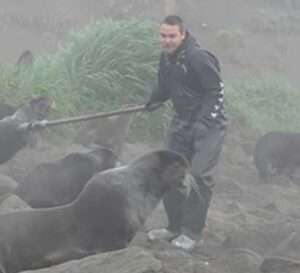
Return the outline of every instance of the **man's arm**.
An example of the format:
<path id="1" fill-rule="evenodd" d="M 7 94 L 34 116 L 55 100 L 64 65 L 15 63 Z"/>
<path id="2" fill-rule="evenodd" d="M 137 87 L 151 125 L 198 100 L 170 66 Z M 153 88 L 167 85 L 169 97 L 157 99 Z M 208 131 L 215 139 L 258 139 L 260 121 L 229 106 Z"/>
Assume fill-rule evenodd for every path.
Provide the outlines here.
<path id="1" fill-rule="evenodd" d="M 146 104 L 146 110 L 151 111 L 155 110 L 161 106 L 162 106 L 164 102 L 168 100 L 170 97 L 170 92 L 166 86 L 165 83 L 164 75 L 163 70 L 163 56 L 161 56 L 160 61 L 158 75 L 158 83 L 152 88 L 152 92 L 150 98 Z"/>
<path id="2" fill-rule="evenodd" d="M 200 49 L 195 52 L 192 57 L 191 65 L 200 81 L 200 88 L 203 93 L 200 116 L 205 120 L 203 121 L 212 122 L 218 117 L 220 111 L 223 107 L 224 97 L 224 86 L 223 82 L 221 78 L 219 64 L 217 59 L 211 54 L 204 50 Z"/>

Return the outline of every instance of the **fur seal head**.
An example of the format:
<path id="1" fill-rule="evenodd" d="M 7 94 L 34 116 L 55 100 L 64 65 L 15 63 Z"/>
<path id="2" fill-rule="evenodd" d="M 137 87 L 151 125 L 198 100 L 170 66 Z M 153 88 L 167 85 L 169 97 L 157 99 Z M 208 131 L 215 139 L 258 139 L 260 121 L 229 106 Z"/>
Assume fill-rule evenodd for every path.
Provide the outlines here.
<path id="1" fill-rule="evenodd" d="M 29 103 L 20 109 L 24 116 L 25 117 L 27 118 L 26 122 L 28 122 L 46 119 L 49 114 L 50 111 L 54 104 L 54 103 L 49 97 L 45 96 L 41 96 L 31 99 Z"/>

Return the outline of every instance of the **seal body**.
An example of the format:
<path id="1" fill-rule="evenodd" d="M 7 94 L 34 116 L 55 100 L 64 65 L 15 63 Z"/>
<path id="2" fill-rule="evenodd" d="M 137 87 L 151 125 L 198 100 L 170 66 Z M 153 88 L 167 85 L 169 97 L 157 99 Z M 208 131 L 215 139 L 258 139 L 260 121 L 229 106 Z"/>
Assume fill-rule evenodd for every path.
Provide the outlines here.
<path id="1" fill-rule="evenodd" d="M 58 206 L 67 204 L 71 202 L 76 198 L 90 178 L 97 172 L 112 168 L 116 165 L 117 158 L 111 150 L 100 147 L 86 153 L 70 153 L 65 157 L 54 162 L 40 164 L 29 173 L 18 185 L 14 193 L 24 200 L 29 205 L 33 208 L 44 208 Z"/>
<path id="2" fill-rule="evenodd" d="M 253 159 L 259 175 L 263 180 L 268 181 L 271 176 L 284 174 L 293 179 L 293 175 L 296 169 L 300 167 L 300 133 L 280 132 L 270 132 L 261 137 L 257 142 L 254 150 Z"/>
<path id="3" fill-rule="evenodd" d="M 77 198 L 71 203 L 67 205 L 53 208 L 21 211 L 0 215 L 0 267 L 3 273 L 13 273 L 25 270 L 45 267 L 100 252 L 110 251 L 126 247 L 166 192 L 174 187 L 184 188 L 183 182 L 187 166 L 186 160 L 179 155 L 169 151 L 156 151 L 146 155 L 126 166 L 108 170 L 98 173 L 92 177 Z"/>

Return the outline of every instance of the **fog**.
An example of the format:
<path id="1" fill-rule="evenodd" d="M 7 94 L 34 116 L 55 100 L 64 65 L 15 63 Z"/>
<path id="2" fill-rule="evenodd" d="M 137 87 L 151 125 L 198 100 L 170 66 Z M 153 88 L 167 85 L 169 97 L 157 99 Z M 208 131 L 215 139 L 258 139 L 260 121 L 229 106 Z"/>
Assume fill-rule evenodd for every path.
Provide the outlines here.
<path id="1" fill-rule="evenodd" d="M 200 39 L 201 44 L 216 52 L 220 57 L 225 67 L 224 74 L 229 77 L 247 73 L 262 73 L 266 71 L 278 71 L 284 73 L 295 83 L 299 84 L 297 66 L 295 60 L 300 42 L 297 15 L 299 15 L 299 3 L 294 0 L 275 1 L 265 0 L 248 1 L 244 0 L 210 1 L 174 1 L 168 0 L 162 1 L 154 0 L 150 1 L 142 0 L 120 1 L 68 0 L 47 0 L 43 1 L 35 0 L 22 1 L 16 0 L 1 0 L 0 25 L 1 45 L 0 62 L 5 63 L 13 63 L 25 49 L 29 49 L 36 54 L 45 54 L 55 51 L 59 43 L 63 41 L 67 32 L 72 29 L 79 29 L 92 20 L 96 20 L 104 16 L 110 16 L 117 18 L 135 16 L 152 19 L 159 21 L 166 13 L 175 12 L 183 16 L 189 27 Z M 287 28 L 284 32 L 277 30 Z"/>
<path id="2" fill-rule="evenodd" d="M 239 79 L 266 78 L 271 75 L 275 78 L 282 77 L 296 90 L 300 87 L 299 67 L 300 27 L 300 1 L 294 0 L 129 0 L 0 0 L 0 33 L 1 41 L 0 64 L 16 64 L 21 54 L 27 50 L 33 53 L 33 57 L 29 61 L 54 52 L 63 45 L 69 32 L 79 30 L 91 22 L 104 17 L 111 17 L 115 19 L 136 17 L 153 20 L 158 23 L 167 14 L 176 13 L 182 17 L 186 23 L 188 30 L 196 36 L 201 46 L 215 53 L 221 61 L 225 83 Z M 293 244 L 293 240 L 299 241 L 300 213 L 299 190 L 299 174 L 291 179 L 283 172 L 266 183 L 259 178 L 253 160 L 253 151 L 257 140 L 262 133 L 250 127 L 243 116 L 231 119 L 216 179 L 216 185 L 202 244 L 194 253 L 177 252 L 167 244 L 159 244 L 150 245 L 145 238 L 146 230 L 166 224 L 166 217 L 161 206 L 152 215 L 141 232 L 142 236 L 134 239 L 133 244 L 150 253 L 152 258 L 157 260 L 162 267 L 150 272 L 176 273 L 189 272 L 197 273 L 208 272 L 224 273 L 300 272 L 299 246 Z M 90 123 L 83 127 L 83 137 L 70 146 L 58 146 L 54 143 L 48 143 L 40 137 L 41 143 L 36 149 L 24 149 L 13 159 L 0 167 L 0 173 L 19 180 L 42 162 L 54 161 L 74 151 L 82 151 L 82 145 L 96 138 L 102 143 L 97 131 L 92 135 L 84 135 L 84 132 L 96 127 L 96 123 Z M 125 143 L 131 120 L 123 123 L 124 138 L 115 140 L 111 138 L 108 142 L 122 142 L 123 148 L 117 147 L 117 152 L 123 162 L 129 161 L 155 148 L 160 147 L 162 143 Z M 289 262 L 278 260 L 274 264 L 265 258 L 273 256 L 285 257 Z M 298 150 L 289 144 L 288 154 Z M 299 116 L 294 115 L 293 122 L 298 122 Z M 283 153 L 279 148 L 276 156 L 280 157 Z M 263 261 L 267 262 L 263 269 L 259 269 Z M 128 272 L 125 267 L 124 271 L 114 271 L 110 268 L 110 272 Z M 297 271 L 289 271 L 292 259 L 292 267 Z M 107 125 L 107 131 L 111 132 L 111 128 Z M 292 160 L 296 158 L 299 166 L 298 154 Z M 12 209 L 20 209 L 16 204 Z M 109 137 L 105 134 L 103 142 Z M 137 270 L 136 273 L 147 272 Z M 269 109 L 264 110 L 267 114 Z"/>

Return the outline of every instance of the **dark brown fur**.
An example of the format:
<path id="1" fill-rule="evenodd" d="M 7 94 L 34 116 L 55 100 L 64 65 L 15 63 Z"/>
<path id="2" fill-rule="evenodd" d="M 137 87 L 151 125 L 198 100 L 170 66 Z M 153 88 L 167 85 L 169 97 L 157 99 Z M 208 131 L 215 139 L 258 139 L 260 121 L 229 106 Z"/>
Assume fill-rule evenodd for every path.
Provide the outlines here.
<path id="1" fill-rule="evenodd" d="M 127 166 L 108 170 L 94 175 L 75 201 L 68 205 L 49 209 L 36 209 L 25 211 L 21 211 L 0 215 L 0 267 L 3 273 L 14 273 L 25 270 L 46 267 L 73 259 L 76 259 L 99 252 L 114 250 L 126 247 L 140 228 L 166 192 L 174 187 L 182 187 L 187 165 L 187 161 L 177 154 L 169 151 L 157 151 L 145 155 Z"/>
<path id="2" fill-rule="evenodd" d="M 257 169 L 260 177 L 265 180 L 268 181 L 272 175 L 279 175 L 283 174 L 289 176 L 287 177 L 293 178 L 293 175 L 296 169 L 300 167 L 300 133 L 280 132 L 270 132 L 261 137 L 257 142 L 255 148 L 253 158 L 254 156 L 254 162 Z"/>
<path id="3" fill-rule="evenodd" d="M 69 154 L 65 157 L 54 162 L 44 163 L 39 165 L 30 172 L 19 184 L 14 193 L 24 200 L 33 208 L 44 208 L 57 206 L 67 204 L 71 202 L 76 198 L 90 178 L 96 173 L 115 166 L 117 161 L 117 158 L 111 150 L 104 148 L 97 148 L 87 153 L 73 153 Z"/>

